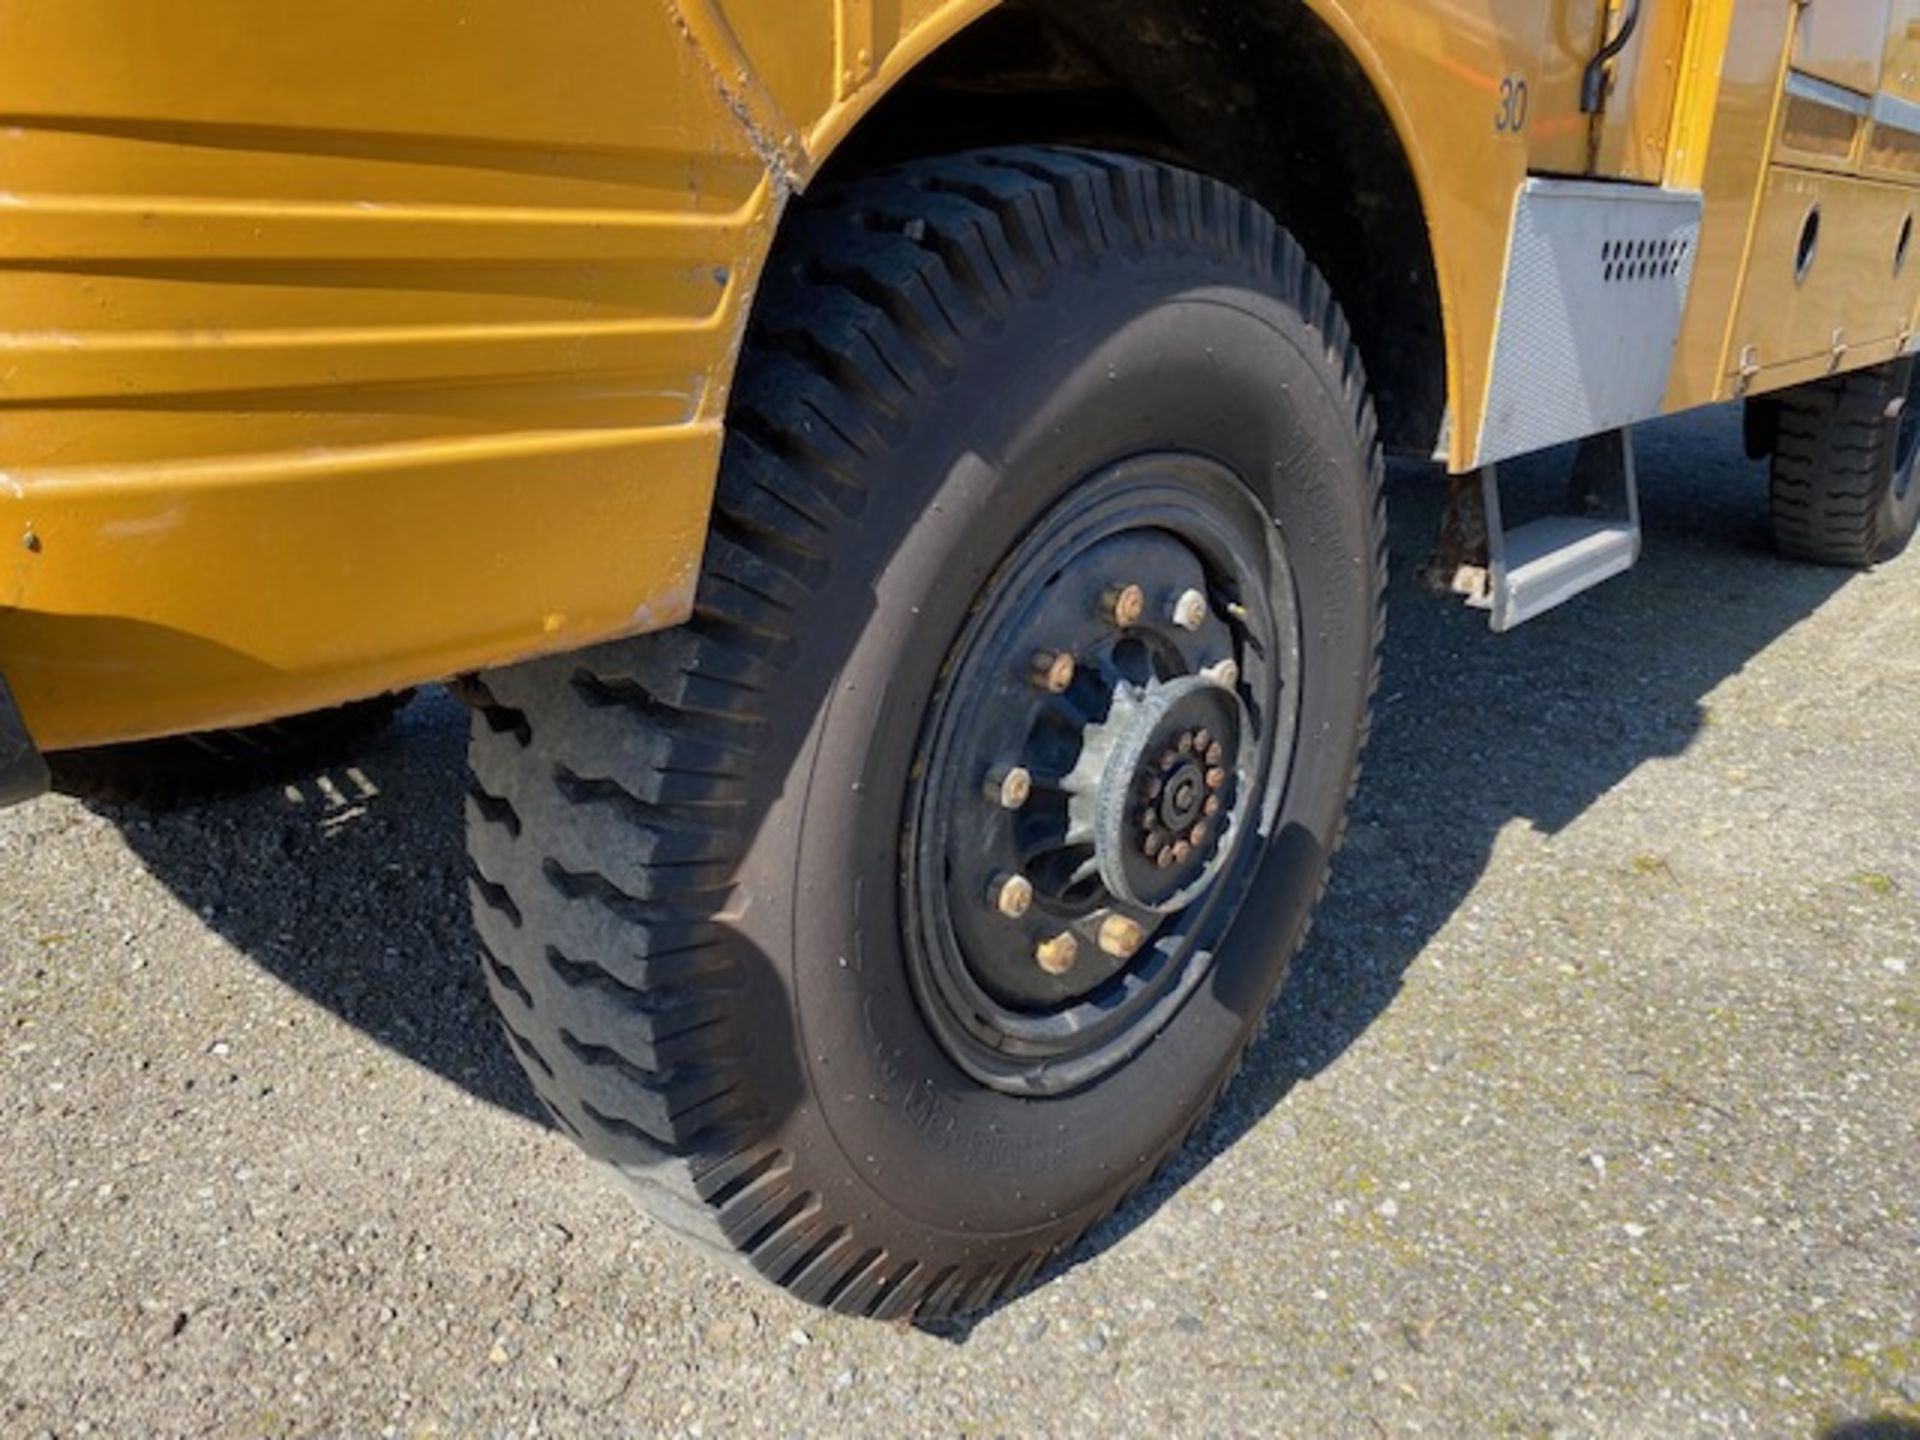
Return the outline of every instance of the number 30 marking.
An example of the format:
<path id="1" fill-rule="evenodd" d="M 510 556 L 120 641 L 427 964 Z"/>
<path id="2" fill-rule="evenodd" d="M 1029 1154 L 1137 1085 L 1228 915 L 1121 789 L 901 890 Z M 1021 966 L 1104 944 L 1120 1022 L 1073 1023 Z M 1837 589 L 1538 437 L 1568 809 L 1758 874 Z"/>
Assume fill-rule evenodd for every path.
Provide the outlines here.
<path id="1" fill-rule="evenodd" d="M 1500 101 L 1494 120 L 1495 133 L 1517 133 L 1524 129 L 1527 118 L 1529 94 L 1525 78 L 1518 76 L 1509 76 L 1502 79 L 1500 87 Z"/>

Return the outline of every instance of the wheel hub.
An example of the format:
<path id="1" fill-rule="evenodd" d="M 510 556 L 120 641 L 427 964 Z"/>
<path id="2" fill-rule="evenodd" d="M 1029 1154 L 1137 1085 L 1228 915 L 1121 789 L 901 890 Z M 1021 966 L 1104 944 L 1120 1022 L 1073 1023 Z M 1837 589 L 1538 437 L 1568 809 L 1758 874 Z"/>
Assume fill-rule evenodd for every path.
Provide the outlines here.
<path id="1" fill-rule="evenodd" d="M 1245 706 L 1233 691 L 1204 676 L 1187 675 L 1137 688 L 1123 682 L 1113 693 L 1106 722 L 1085 727 L 1081 764 L 1066 783 L 1071 792 L 1082 772 L 1097 767 L 1099 777 L 1092 798 L 1094 846 L 1102 885 L 1123 905 L 1167 915 L 1198 897 L 1224 852 L 1221 842 L 1232 822 L 1241 736 L 1245 728 Z"/>

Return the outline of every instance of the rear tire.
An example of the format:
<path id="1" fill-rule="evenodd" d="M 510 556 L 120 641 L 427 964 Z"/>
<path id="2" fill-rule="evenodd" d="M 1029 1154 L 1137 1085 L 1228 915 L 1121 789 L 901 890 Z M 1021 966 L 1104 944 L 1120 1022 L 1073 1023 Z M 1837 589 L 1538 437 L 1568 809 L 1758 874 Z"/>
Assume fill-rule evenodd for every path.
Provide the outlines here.
<path id="1" fill-rule="evenodd" d="M 1909 358 L 1795 387 L 1772 399 L 1775 414 L 1771 474 L 1771 513 L 1776 546 L 1786 555 L 1818 563 L 1862 568 L 1891 559 L 1905 548 L 1920 521 L 1920 480 L 1916 479 L 1916 457 L 1920 455 L 1920 386 L 1916 386 L 1914 361 Z"/>
<path id="2" fill-rule="evenodd" d="M 926 1318 L 979 1308 L 1016 1289 L 1142 1185 L 1203 1118 L 1231 1076 L 1306 927 L 1344 825 L 1377 678 L 1385 570 L 1380 448 L 1358 358 L 1325 283 L 1269 215 L 1225 186 L 1167 166 L 1091 152 L 1019 148 L 917 163 L 814 198 L 788 221 L 739 370 L 696 612 L 684 627 L 479 677 L 468 820 L 475 917 L 490 989 L 531 1082 L 563 1129 L 629 1179 L 651 1213 L 813 1302 L 858 1315 Z M 1172 776 L 1190 753 L 1225 806 L 1211 836 L 1189 806 L 1162 832 L 1130 806 L 1135 753 Z M 1194 886 L 1145 916 L 1147 945 L 1105 925 L 1089 857 Z M 1034 905 L 973 905 L 985 883 L 946 885 L 975 849 L 1027 844 L 1037 834 Z M 977 750 L 1019 715 L 1006 744 L 1062 745 L 1054 772 L 1033 758 L 1031 804 L 982 771 Z M 1115 774 L 1120 841 L 1072 842 L 1082 797 L 1106 800 Z M 1028 670 L 1027 626 L 1050 627 L 1080 664 Z M 1156 576 L 1194 565 L 1207 586 L 1184 620 Z M 1077 927 L 1079 967 L 1035 968 L 1036 941 Z M 1140 606 L 1093 583 L 1108 572 L 1144 578 Z M 1178 862 L 1141 862 L 1176 839 Z"/>
<path id="3" fill-rule="evenodd" d="M 347 759 L 380 734 L 411 695 L 411 691 L 363 700 L 259 725 L 53 753 L 47 756 L 53 789 L 89 801 L 156 811 L 205 802 L 308 774 Z"/>

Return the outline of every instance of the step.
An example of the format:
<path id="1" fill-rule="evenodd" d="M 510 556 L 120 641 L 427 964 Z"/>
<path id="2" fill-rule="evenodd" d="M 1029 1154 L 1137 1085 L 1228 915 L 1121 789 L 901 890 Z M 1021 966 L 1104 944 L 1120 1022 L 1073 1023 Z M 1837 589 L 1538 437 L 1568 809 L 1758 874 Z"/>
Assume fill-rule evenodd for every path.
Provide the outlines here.
<path id="1" fill-rule="evenodd" d="M 1639 555 L 1639 534 L 1631 523 L 1556 515 L 1516 527 L 1504 535 L 1504 583 L 1499 566 L 1491 567 L 1489 603 L 1492 630 L 1504 632 L 1633 567 Z"/>

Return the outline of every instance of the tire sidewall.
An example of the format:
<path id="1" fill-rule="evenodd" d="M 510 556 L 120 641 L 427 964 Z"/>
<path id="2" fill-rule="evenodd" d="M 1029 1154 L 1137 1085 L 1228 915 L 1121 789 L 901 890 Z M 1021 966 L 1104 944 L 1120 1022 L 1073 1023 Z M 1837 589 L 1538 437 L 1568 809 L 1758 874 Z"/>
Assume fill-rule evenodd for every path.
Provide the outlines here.
<path id="1" fill-rule="evenodd" d="M 1367 710 L 1378 621 L 1377 479 L 1358 394 L 1322 334 L 1243 256 L 1121 255 L 1059 278 L 1048 295 L 1014 303 L 999 334 L 970 353 L 951 386 L 923 400 L 899 442 L 873 460 L 872 496 L 818 605 L 823 623 L 801 647 L 794 673 L 830 675 L 816 705 L 786 722 L 806 730 L 742 869 L 739 893 L 775 898 L 746 913 L 740 927 L 769 955 L 788 956 L 793 1034 L 766 1040 L 796 1047 L 810 1098 L 787 1115 L 781 1140 L 813 1189 L 857 1208 L 875 1239 L 923 1244 L 928 1231 L 978 1242 L 1073 1229 L 1108 1209 L 1186 1133 L 1226 1080 L 1303 930 L 1349 797 Z M 907 784 L 931 693 L 974 597 L 1029 526 L 1078 481 L 1124 458 L 1163 449 L 1197 450 L 1229 466 L 1255 489 L 1278 524 L 1296 582 L 1302 645 L 1300 712 L 1290 782 L 1254 898 L 1221 946 L 1207 978 L 1145 1049 L 1081 1091 L 1036 1101 L 983 1088 L 951 1062 L 921 1016 L 902 954 L 898 879 Z"/>

